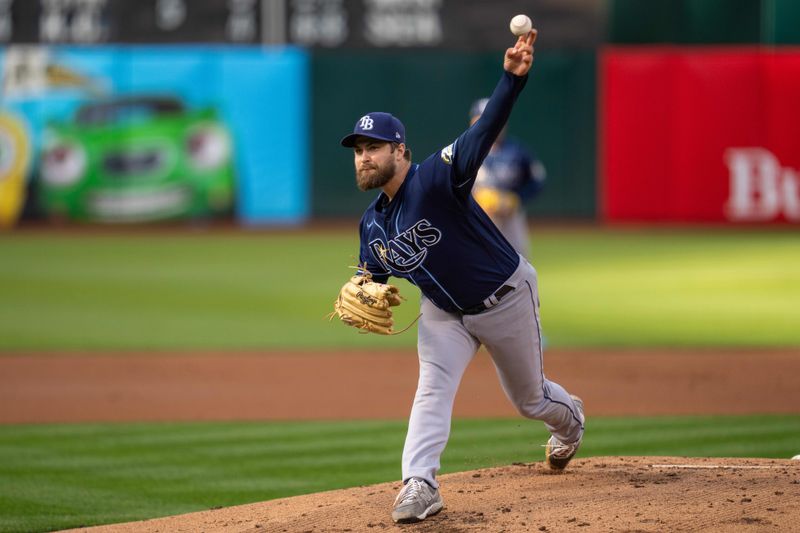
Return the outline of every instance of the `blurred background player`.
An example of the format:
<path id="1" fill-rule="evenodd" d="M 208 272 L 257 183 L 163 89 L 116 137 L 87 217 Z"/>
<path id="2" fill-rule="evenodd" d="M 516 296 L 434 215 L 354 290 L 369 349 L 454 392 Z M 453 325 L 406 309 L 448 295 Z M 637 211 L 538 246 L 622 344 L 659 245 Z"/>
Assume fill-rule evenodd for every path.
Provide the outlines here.
<path id="1" fill-rule="evenodd" d="M 518 253 L 530 259 L 529 240 L 526 214 L 524 207 L 525 202 L 537 196 L 542 189 L 546 178 L 546 169 L 534 153 L 517 141 L 506 136 L 504 127 L 478 172 L 473 192 L 475 199 Z M 484 111 L 489 98 L 483 98 L 474 102 L 470 109 L 470 125 L 474 124 Z"/>

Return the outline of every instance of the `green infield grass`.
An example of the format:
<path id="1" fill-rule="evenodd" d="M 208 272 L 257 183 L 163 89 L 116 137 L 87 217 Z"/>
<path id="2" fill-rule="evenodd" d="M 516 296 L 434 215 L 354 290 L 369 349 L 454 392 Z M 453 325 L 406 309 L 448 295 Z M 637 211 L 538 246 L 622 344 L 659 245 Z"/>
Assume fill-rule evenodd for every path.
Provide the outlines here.
<path id="1" fill-rule="evenodd" d="M 21 232 L 0 237 L 0 351 L 38 350 L 308 349 L 415 346 L 415 330 L 392 338 L 359 334 L 354 330 L 325 318 L 358 253 L 354 222 L 352 231 L 299 232 L 159 231 L 80 233 Z M 533 262 L 539 272 L 544 332 L 550 347 L 594 346 L 800 346 L 800 234 L 786 230 L 735 231 L 728 229 L 655 230 L 533 227 Z M 408 301 L 396 310 L 396 324 L 403 328 L 417 316 L 419 296 L 415 287 L 403 281 L 397 282 Z"/>
<path id="2" fill-rule="evenodd" d="M 0 532 L 33 532 L 150 518 L 340 488 L 395 480 L 400 476 L 399 465 L 406 424 L 401 421 L 338 422 L 22 425 L 0 426 Z M 591 418 L 579 457 L 656 455 L 679 456 L 788 458 L 800 452 L 800 416 L 769 415 L 740 417 Z M 541 460 L 547 434 L 542 424 L 521 419 L 455 419 L 451 439 L 444 456 L 442 473 Z"/>

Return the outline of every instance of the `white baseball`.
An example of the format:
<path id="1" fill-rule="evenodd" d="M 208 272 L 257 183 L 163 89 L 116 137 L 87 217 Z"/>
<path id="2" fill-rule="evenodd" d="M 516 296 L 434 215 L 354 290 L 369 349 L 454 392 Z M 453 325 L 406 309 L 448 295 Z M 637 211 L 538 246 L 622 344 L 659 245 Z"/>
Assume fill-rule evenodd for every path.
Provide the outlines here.
<path id="1" fill-rule="evenodd" d="M 531 31 L 532 27 L 532 22 L 528 15 L 520 14 L 513 17 L 510 22 L 510 29 L 512 33 L 516 36 L 521 36 L 526 34 Z"/>
<path id="2" fill-rule="evenodd" d="M 790 459 L 795 460 L 800 460 L 800 454 L 794 456 Z"/>

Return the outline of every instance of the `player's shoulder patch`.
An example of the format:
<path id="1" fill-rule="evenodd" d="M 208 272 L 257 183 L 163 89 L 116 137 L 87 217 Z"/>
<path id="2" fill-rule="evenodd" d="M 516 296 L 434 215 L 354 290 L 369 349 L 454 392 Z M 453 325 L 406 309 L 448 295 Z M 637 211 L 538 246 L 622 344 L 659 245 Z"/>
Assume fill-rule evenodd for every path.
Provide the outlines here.
<path id="1" fill-rule="evenodd" d="M 440 156 L 443 162 L 449 165 L 452 165 L 453 156 L 454 142 L 441 150 Z"/>

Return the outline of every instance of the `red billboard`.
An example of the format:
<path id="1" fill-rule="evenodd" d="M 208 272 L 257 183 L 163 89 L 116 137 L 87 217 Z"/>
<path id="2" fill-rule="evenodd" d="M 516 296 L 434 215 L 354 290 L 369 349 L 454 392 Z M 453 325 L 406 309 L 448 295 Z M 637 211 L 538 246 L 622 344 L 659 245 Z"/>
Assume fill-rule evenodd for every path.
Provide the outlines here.
<path id="1" fill-rule="evenodd" d="M 612 48 L 602 51 L 600 65 L 600 211 L 605 221 L 717 222 L 800 222 L 800 49 L 648 47 L 644 48 Z"/>

